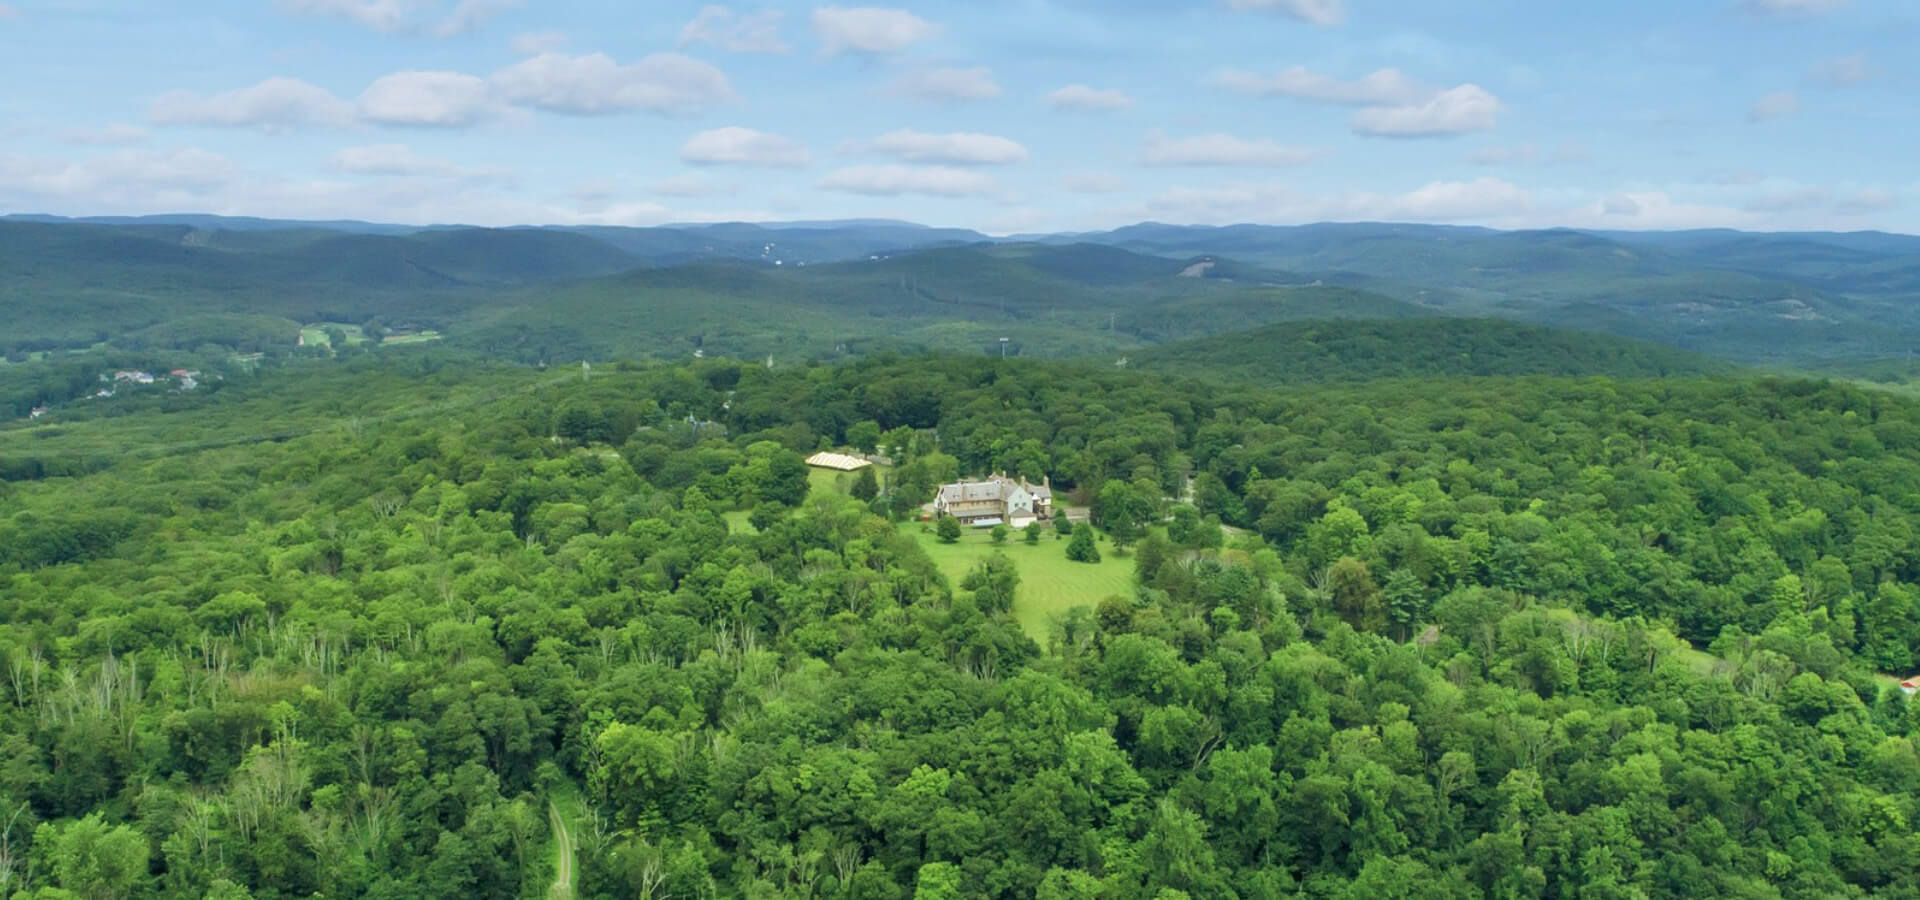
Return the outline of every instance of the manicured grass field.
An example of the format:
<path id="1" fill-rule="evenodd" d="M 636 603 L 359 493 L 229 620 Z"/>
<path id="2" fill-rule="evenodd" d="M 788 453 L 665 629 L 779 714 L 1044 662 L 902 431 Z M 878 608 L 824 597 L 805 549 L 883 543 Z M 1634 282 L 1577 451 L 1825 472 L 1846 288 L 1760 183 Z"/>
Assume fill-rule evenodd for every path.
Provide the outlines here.
<path id="1" fill-rule="evenodd" d="M 1116 556 L 1110 543 L 1101 541 L 1102 562 L 1093 564 L 1075 562 L 1065 558 L 1066 540 L 1056 540 L 1051 526 L 1043 525 L 1043 539 L 1038 546 L 1029 546 L 1016 534 L 998 548 L 1017 564 L 1021 580 L 1015 603 L 1015 615 L 1023 629 L 1036 641 L 1045 645 L 1051 620 L 1076 606 L 1095 606 L 1109 595 L 1131 596 L 1134 559 Z M 987 530 L 969 530 L 957 544 L 942 544 L 924 523 L 912 522 L 902 524 L 902 532 L 914 536 L 955 587 L 977 562 L 996 550 Z"/>
<path id="2" fill-rule="evenodd" d="M 301 333 L 307 346 L 330 346 L 330 340 L 325 331 L 329 328 L 338 328 L 343 332 L 349 345 L 364 343 L 367 339 L 361 326 L 342 323 L 317 323 L 301 327 Z M 442 337 L 438 332 L 430 330 L 403 334 L 389 334 L 382 343 L 389 345 L 399 345 L 437 341 Z"/>
<path id="3" fill-rule="evenodd" d="M 1017 564 L 1021 580 L 1013 612 L 1026 633 L 1044 646 L 1052 619 L 1075 606 L 1094 606 L 1110 595 L 1132 595 L 1133 557 L 1118 557 L 1109 542 L 1101 541 L 1102 562 L 1096 564 L 1076 563 L 1065 558 L 1066 540 L 1058 539 L 1051 524 L 1042 524 L 1043 538 L 1039 546 L 1028 546 L 1017 532 L 998 548 Z M 941 544 L 927 523 L 910 522 L 900 525 L 901 532 L 914 537 L 957 589 L 961 580 L 976 563 L 996 550 L 988 529 L 966 530 L 958 544 Z M 814 467 L 809 474 L 812 493 L 845 493 L 858 474 Z M 748 511 L 734 511 L 723 514 L 733 533 L 753 534 Z M 884 468 L 877 468 L 876 475 L 884 477 Z"/>

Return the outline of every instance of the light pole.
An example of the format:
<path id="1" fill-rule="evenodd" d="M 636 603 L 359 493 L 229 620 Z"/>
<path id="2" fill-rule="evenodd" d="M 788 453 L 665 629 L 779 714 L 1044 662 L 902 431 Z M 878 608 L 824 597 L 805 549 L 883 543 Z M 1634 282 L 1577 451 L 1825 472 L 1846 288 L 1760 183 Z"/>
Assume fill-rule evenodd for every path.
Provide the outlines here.
<path id="1" fill-rule="evenodd" d="M 999 339 L 1002 359 L 1006 358 L 1008 345 L 1011 339 L 1007 337 L 1003 337 Z"/>

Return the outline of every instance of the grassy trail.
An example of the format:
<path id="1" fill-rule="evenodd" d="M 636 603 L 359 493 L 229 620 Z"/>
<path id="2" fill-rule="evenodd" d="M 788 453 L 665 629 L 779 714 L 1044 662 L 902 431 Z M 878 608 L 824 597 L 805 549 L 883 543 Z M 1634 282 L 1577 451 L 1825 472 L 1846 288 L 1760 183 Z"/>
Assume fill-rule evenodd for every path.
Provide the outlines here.
<path id="1" fill-rule="evenodd" d="M 555 856 L 555 880 L 548 893 L 550 900 L 571 900 L 575 897 L 574 882 L 576 847 L 572 833 L 556 802 L 549 800 L 549 818 L 552 831 Z"/>

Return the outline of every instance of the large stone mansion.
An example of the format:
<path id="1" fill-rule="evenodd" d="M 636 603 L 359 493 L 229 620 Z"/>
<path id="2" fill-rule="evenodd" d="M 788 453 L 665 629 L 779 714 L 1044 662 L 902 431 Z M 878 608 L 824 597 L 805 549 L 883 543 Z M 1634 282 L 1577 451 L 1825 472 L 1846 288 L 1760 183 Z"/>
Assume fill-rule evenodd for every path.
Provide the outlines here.
<path id="1" fill-rule="evenodd" d="M 935 516 L 951 516 L 965 525 L 979 527 L 1006 524 L 1014 528 L 1024 528 L 1038 519 L 1049 519 L 1053 513 L 1054 498 L 1049 478 L 1039 485 L 997 474 L 984 480 L 960 482 L 941 486 L 934 502 Z"/>

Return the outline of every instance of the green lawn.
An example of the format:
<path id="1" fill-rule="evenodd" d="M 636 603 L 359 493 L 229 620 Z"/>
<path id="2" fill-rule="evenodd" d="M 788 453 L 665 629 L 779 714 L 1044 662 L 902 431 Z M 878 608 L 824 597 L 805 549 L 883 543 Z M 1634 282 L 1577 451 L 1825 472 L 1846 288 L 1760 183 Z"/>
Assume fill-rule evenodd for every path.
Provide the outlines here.
<path id="1" fill-rule="evenodd" d="M 339 328 L 346 338 L 346 343 L 350 345 L 364 343 L 367 339 L 362 326 L 342 323 L 322 323 L 302 326 L 301 331 L 306 346 L 331 346 L 326 331 L 330 328 Z M 431 330 L 402 334 L 389 334 L 381 343 L 389 345 L 400 345 L 439 341 L 443 337 L 439 332 Z"/>
<path id="2" fill-rule="evenodd" d="M 1095 564 L 1078 563 L 1065 558 L 1066 540 L 1056 540 L 1051 526 L 1043 526 L 1044 538 L 1038 546 L 1029 546 L 1016 535 L 998 548 L 1017 564 L 1021 582 L 1016 598 L 1014 614 L 1024 630 L 1039 643 L 1046 643 L 1051 619 L 1076 606 L 1094 606 L 1110 595 L 1128 596 L 1132 594 L 1133 558 L 1115 556 L 1109 543 L 1101 541 L 1102 562 Z M 995 550 L 987 530 L 967 531 L 958 544 L 943 544 L 929 531 L 922 531 L 923 523 L 911 522 L 901 525 L 903 533 L 914 536 L 955 587 L 976 562 Z"/>

